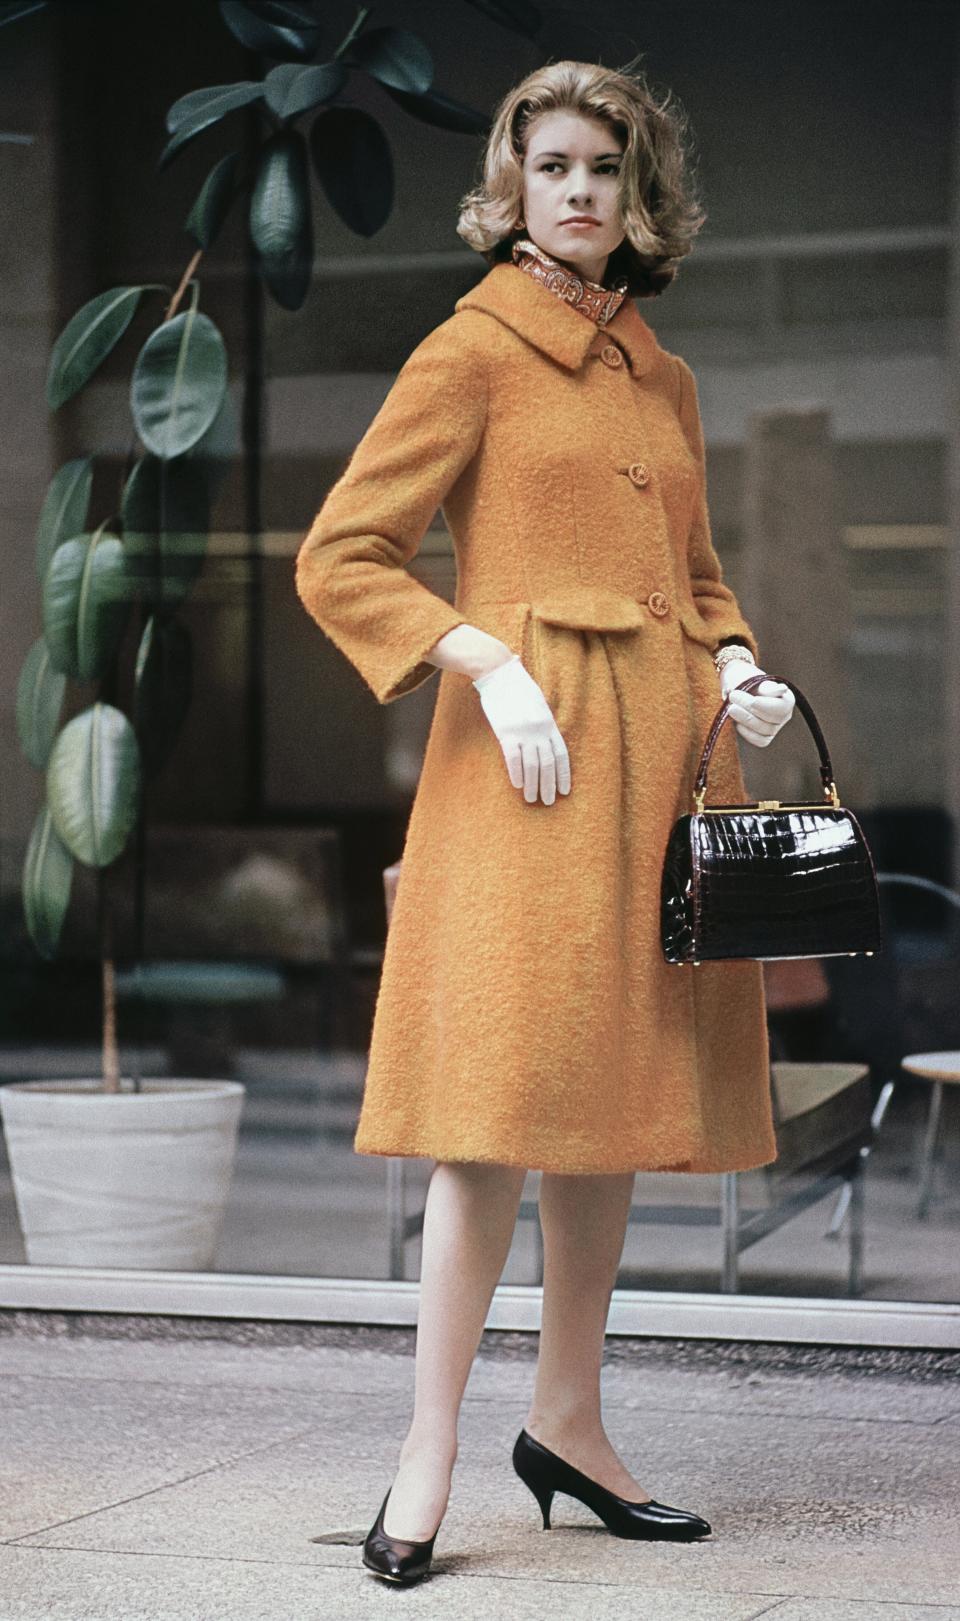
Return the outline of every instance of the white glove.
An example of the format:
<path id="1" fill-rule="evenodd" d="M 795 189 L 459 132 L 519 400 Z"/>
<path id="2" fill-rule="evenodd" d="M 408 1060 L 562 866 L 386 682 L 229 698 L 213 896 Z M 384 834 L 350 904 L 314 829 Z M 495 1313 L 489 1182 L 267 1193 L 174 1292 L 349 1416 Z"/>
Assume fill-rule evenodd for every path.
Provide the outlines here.
<path id="1" fill-rule="evenodd" d="M 570 793 L 570 761 L 567 749 L 542 690 L 523 665 L 519 653 L 473 681 L 486 716 L 500 744 L 513 786 L 524 790 L 524 799 L 531 804 L 541 796 L 545 804 L 553 804 L 557 790 L 564 795 Z"/>
<path id="2" fill-rule="evenodd" d="M 795 694 L 783 683 L 768 678 L 754 693 L 737 692 L 730 704 L 729 714 L 739 734 L 757 747 L 766 747 L 791 717 L 795 707 Z M 750 659 L 730 659 L 720 673 L 721 690 L 724 700 L 742 682 L 753 676 L 766 673 Z"/>

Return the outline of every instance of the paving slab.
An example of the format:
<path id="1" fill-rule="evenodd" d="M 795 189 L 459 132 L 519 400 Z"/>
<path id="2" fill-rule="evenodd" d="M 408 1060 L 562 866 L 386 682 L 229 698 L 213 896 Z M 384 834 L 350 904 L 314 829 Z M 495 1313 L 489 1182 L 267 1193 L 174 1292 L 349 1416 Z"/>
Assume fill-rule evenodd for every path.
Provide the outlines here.
<path id="1" fill-rule="evenodd" d="M 603 1375 L 606 1426 L 626 1463 L 654 1496 L 706 1514 L 714 1535 L 695 1544 L 636 1543 L 613 1537 L 585 1506 L 559 1493 L 549 1531 L 509 1459 L 535 1372 L 536 1335 L 485 1333 L 467 1388 L 451 1495 L 429 1578 L 403 1597 L 416 1614 L 493 1618 L 618 1617 L 618 1621 L 748 1621 L 771 1614 L 781 1621 L 960 1621 L 959 1406 L 956 1358 L 948 1354 L 609 1340 Z M 0 1618 L 190 1621 L 373 1617 L 399 1592 L 360 1566 L 360 1545 L 390 1483 L 412 1406 L 414 1331 L 292 1325 L 202 1324 L 182 1320 L 103 1318 L 86 1334 L 68 1314 L 23 1314 L 0 1322 L 0 1423 L 4 1437 L 0 1540 Z"/>
<path id="2" fill-rule="evenodd" d="M 201 1386 L 147 1385 L 107 1378 L 60 1377 L 51 1381 L 35 1375 L 0 1378 L 0 1541 L 27 1534 L 38 1528 L 106 1508 L 121 1500 L 138 1497 L 200 1472 L 214 1470 L 246 1451 L 260 1449 L 274 1439 L 304 1430 L 311 1423 L 295 1393 L 233 1389 L 219 1396 Z"/>
<path id="3" fill-rule="evenodd" d="M 887 1601 L 847 1601 L 839 1602 L 802 1599 L 789 1599 L 781 1601 L 762 1613 L 772 1621 L 874 1621 L 941 1621 L 959 1621 L 960 1608 L 953 1606 L 906 1605 Z"/>
<path id="4" fill-rule="evenodd" d="M 0 1548 L 0 1586 L 5 1593 L 0 1612 L 5 1621 L 107 1621 L 209 1621 L 222 1615 L 236 1621 L 359 1621 L 396 1614 L 398 1598 L 407 1614 L 453 1621 L 597 1621 L 624 1621 L 627 1616 L 650 1621 L 754 1621 L 780 1599 L 761 1594 L 713 1596 L 645 1586 L 631 1595 L 631 1609 L 625 1609 L 623 1588 L 612 1584 L 489 1577 L 455 1580 L 432 1575 L 414 1588 L 401 1590 L 363 1571 L 250 1564 L 213 1560 L 136 1557 L 56 1549 L 28 1554 L 17 1548 Z M 888 1621 L 944 1620 L 945 1612 L 898 1609 Z M 869 1621 L 865 1613 L 848 1621 Z"/>

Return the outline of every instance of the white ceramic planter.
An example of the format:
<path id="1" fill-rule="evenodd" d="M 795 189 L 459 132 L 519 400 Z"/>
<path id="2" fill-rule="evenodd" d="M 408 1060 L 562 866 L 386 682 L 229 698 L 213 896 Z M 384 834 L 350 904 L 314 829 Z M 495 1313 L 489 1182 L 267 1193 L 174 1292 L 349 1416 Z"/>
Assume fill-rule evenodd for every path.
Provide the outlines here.
<path id="1" fill-rule="evenodd" d="M 104 1093 L 99 1080 L 55 1080 L 6 1083 L 0 1087 L 0 1113 L 5 1131 L 15 1195 L 28 1261 L 35 1264 L 82 1265 L 195 1270 L 211 1270 L 233 1173 L 238 1125 L 246 1088 L 238 1081 L 165 1079 L 144 1079 L 139 1092 Z"/>

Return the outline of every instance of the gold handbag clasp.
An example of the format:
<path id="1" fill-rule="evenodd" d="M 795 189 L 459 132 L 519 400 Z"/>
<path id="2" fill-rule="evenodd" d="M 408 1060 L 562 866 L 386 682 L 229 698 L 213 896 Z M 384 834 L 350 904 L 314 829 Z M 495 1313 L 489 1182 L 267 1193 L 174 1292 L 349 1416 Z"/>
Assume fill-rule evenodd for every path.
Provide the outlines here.
<path id="1" fill-rule="evenodd" d="M 812 802 L 801 802 L 793 804 L 773 799 L 762 799 L 755 802 L 748 802 L 739 807 L 722 807 L 727 810 L 734 809 L 765 811 L 772 811 L 782 809 L 813 809 Z M 826 800 L 835 808 L 842 809 L 835 782 L 831 779 L 829 786 L 824 789 Z M 693 796 L 696 813 L 702 815 L 705 811 L 705 789 L 695 790 Z"/>

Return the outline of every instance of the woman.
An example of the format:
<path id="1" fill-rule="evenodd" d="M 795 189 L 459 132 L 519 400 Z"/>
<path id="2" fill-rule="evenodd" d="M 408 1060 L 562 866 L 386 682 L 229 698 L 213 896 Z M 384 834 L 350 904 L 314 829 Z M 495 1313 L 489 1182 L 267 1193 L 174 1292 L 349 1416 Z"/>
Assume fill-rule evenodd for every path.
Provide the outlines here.
<path id="1" fill-rule="evenodd" d="M 665 291 L 703 218 L 689 195 L 679 116 L 629 73 L 564 60 L 533 72 L 501 102 L 487 143 L 482 184 L 464 198 L 457 232 L 489 262 L 488 273 L 416 348 L 308 532 L 297 558 L 297 589 L 307 609 L 385 704 L 442 672 L 391 916 L 355 1151 L 433 1157 L 423 1230 L 413 1418 L 393 1481 L 364 1545 L 364 1564 L 399 1582 L 423 1576 L 448 1499 L 462 1394 L 511 1240 L 526 1169 L 539 1169 L 544 1258 L 543 1309 L 535 1390 L 512 1459 L 548 1517 L 556 1489 L 588 1502 L 616 1536 L 691 1538 L 710 1532 L 706 1519 L 656 1502 L 621 1461 L 601 1424 L 600 1373 L 607 1315 L 637 1169 L 697 1172 L 753 1168 L 775 1158 L 761 966 L 755 961 L 706 962 L 686 973 L 665 961 L 659 942 L 659 873 L 670 826 L 687 809 L 704 734 L 727 690 L 757 672 L 757 645 L 711 547 L 697 388 L 686 362 L 661 348 L 633 300 Z M 441 502 L 459 567 L 456 605 L 446 604 L 404 570 Z M 791 690 L 771 680 L 730 707 L 739 735 L 765 747 L 793 712 Z M 710 781 L 712 803 L 746 798 L 730 726 L 715 745 Z"/>

